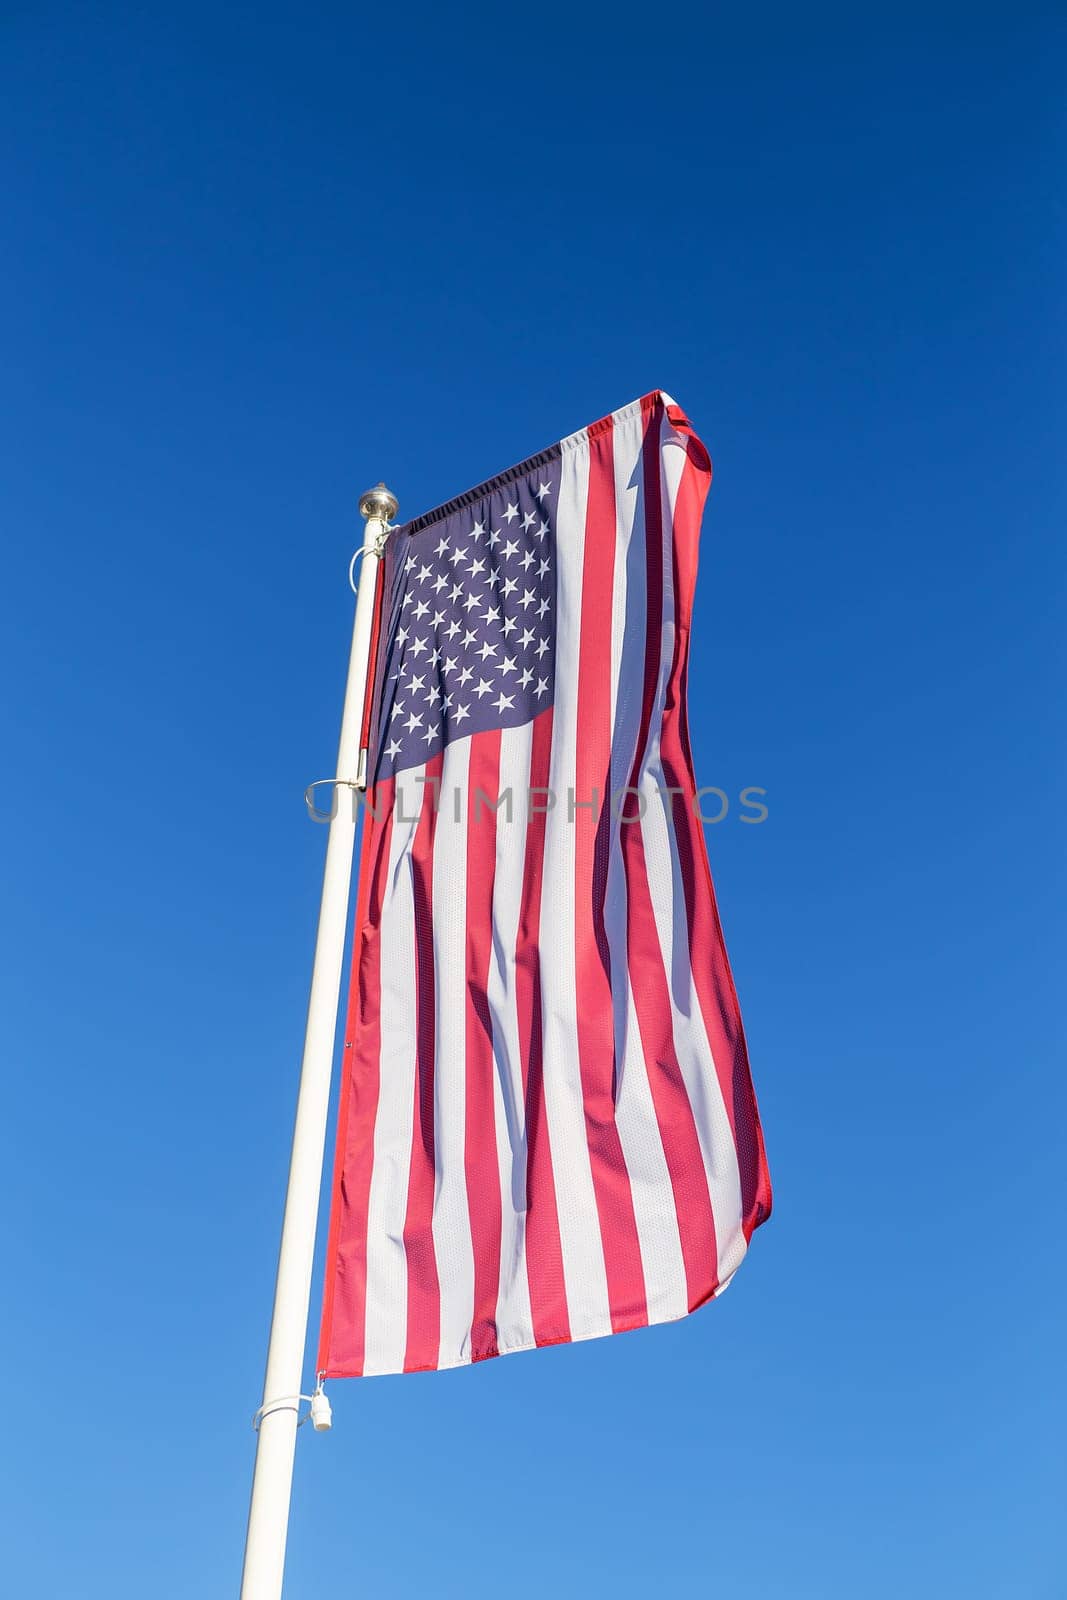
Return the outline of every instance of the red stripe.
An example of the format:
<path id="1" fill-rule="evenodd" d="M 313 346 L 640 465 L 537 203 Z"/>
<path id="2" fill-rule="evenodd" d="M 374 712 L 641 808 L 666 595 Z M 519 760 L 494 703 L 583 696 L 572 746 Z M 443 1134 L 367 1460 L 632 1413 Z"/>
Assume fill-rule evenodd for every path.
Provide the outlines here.
<path id="1" fill-rule="evenodd" d="M 390 779 L 374 788 L 373 797 L 377 818 L 365 811 L 345 1036 L 344 1059 L 318 1359 L 318 1370 L 331 1377 L 362 1375 L 364 1359 L 367 1268 L 367 1227 L 374 1148 L 374 1131 L 379 1094 L 381 914 L 392 828 L 393 784 Z"/>
<path id="2" fill-rule="evenodd" d="M 500 1272 L 502 1209 L 495 1126 L 493 1025 L 487 993 L 493 934 L 493 888 L 495 872 L 497 815 L 490 805 L 498 799 L 501 732 L 497 728 L 472 737 L 467 791 L 466 936 L 466 1032 L 465 1172 L 474 1266 L 474 1300 L 471 1339 L 472 1362 L 499 1354 L 496 1317 Z"/>
<path id="3" fill-rule="evenodd" d="M 539 1345 L 570 1341 L 570 1331 L 547 1112 L 543 1086 L 543 1045 L 541 968 L 539 938 L 553 719 L 551 707 L 533 721 L 529 783 L 531 791 L 546 791 L 534 797 L 528 821 L 514 970 L 517 1022 L 523 1081 L 526 1146 L 526 1260 L 534 1336 Z"/>
<path id="4" fill-rule="evenodd" d="M 583 565 L 575 772 L 575 802 L 598 800 L 603 813 L 576 808 L 574 818 L 575 866 L 575 985 L 577 998 L 577 1040 L 590 1162 L 603 1246 L 612 1329 L 632 1328 L 647 1323 L 645 1284 L 629 1178 L 615 1118 L 615 1083 L 614 1016 L 609 951 L 604 922 L 610 837 L 611 743 L 611 661 L 612 595 L 616 538 L 613 430 L 605 427 L 589 443 L 589 478 Z"/>
<path id="5" fill-rule="evenodd" d="M 416 1011 L 416 1060 L 413 1125 L 406 1214 L 403 1233 L 407 1267 L 407 1330 L 404 1371 L 437 1368 L 440 1340 L 440 1289 L 432 1227 L 435 1186 L 435 980 L 432 914 L 433 851 L 443 757 L 440 752 L 426 763 L 422 803 L 410 853 L 414 925 L 414 1000 Z"/>
<path id="6" fill-rule="evenodd" d="M 686 709 L 688 634 L 695 583 L 701 514 L 711 479 L 710 459 L 681 413 L 673 409 L 668 418 L 677 430 L 688 435 L 687 458 L 676 499 L 673 536 L 676 643 L 662 726 L 661 755 L 666 785 L 684 792 L 672 797 L 675 831 L 685 893 L 690 957 L 694 980 L 736 1149 L 742 1197 L 742 1222 L 746 1241 L 772 1210 L 771 1184 L 739 1006 L 721 929 L 703 829 L 692 807 L 695 785 Z"/>

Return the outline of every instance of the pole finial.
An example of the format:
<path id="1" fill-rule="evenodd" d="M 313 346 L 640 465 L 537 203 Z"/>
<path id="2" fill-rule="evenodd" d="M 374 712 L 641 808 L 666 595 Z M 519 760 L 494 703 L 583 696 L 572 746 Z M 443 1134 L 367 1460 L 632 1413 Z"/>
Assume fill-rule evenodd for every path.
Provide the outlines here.
<path id="1" fill-rule="evenodd" d="M 387 524 L 397 515 L 398 503 L 396 497 L 387 488 L 383 481 L 362 495 L 359 502 L 359 512 L 365 520 L 375 519 Z"/>

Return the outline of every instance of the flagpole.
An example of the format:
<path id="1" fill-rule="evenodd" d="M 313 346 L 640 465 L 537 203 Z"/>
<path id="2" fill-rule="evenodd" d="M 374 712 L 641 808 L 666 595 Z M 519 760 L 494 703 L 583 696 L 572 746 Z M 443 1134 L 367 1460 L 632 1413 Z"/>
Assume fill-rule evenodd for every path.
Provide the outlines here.
<path id="1" fill-rule="evenodd" d="M 241 1600 L 281 1600 L 298 1416 L 344 946 L 347 926 L 357 808 L 355 788 L 362 785 L 360 744 L 371 648 L 376 580 L 389 525 L 398 508 L 396 499 L 381 483 L 359 501 L 365 531 L 333 795 L 290 1166 L 268 1350 L 243 1568 Z"/>

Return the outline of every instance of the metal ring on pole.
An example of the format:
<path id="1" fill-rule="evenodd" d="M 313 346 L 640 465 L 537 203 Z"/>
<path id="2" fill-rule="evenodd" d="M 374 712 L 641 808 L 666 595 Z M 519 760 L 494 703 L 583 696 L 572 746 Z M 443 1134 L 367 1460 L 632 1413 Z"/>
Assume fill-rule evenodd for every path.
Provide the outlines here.
<path id="1" fill-rule="evenodd" d="M 318 813 L 314 801 L 313 792 L 317 787 L 329 785 L 336 787 L 347 787 L 364 794 L 367 786 L 365 779 L 358 774 L 355 779 L 346 779 L 335 777 L 316 781 L 308 785 L 304 792 L 305 806 L 313 821 L 331 820 L 334 814 L 334 802 L 331 800 L 331 809 L 328 814 Z M 361 751 L 361 766 L 363 753 Z"/>
<path id="2" fill-rule="evenodd" d="M 280 1410 L 289 1409 L 296 1411 L 298 1428 L 310 1419 L 316 1432 L 330 1431 L 332 1424 L 332 1409 L 324 1391 L 322 1375 L 320 1373 L 315 1391 L 312 1395 L 301 1394 L 282 1397 L 263 1404 L 252 1417 L 252 1428 L 258 1433 L 263 1417 Z M 299 1416 L 300 1401 L 309 1402 L 309 1411 L 303 1417 Z"/>
<path id="3" fill-rule="evenodd" d="M 312 1401 L 312 1396 L 300 1394 L 291 1396 L 282 1397 L 266 1403 L 255 1412 L 252 1418 L 252 1424 L 253 1430 L 258 1432 L 261 1420 L 267 1415 L 278 1410 L 287 1409 L 294 1410 L 299 1415 L 300 1401 Z M 298 1426 L 308 1419 L 304 1417 L 299 1419 Z"/>
<path id="4" fill-rule="evenodd" d="M 360 547 L 352 556 L 348 572 L 348 580 L 353 593 L 358 594 L 358 586 L 354 577 L 356 562 L 370 553 L 378 554 L 380 553 L 372 543 Z"/>
<path id="5" fill-rule="evenodd" d="M 331 785 L 356 788 L 362 787 L 357 779 L 345 779 L 338 777 L 333 777 L 325 779 L 316 780 L 307 786 L 304 792 L 305 803 L 311 808 L 312 802 L 312 793 L 315 788 L 326 785 Z"/>
<path id="6" fill-rule="evenodd" d="M 373 553 L 380 558 L 384 551 L 388 536 L 394 529 L 395 525 L 384 519 L 379 519 L 379 530 L 372 540 L 366 543 L 354 552 L 349 566 L 348 579 L 352 592 L 358 596 L 358 587 L 354 575 L 357 561 L 369 554 Z M 387 496 L 395 514 L 396 500 L 391 496 Z"/>

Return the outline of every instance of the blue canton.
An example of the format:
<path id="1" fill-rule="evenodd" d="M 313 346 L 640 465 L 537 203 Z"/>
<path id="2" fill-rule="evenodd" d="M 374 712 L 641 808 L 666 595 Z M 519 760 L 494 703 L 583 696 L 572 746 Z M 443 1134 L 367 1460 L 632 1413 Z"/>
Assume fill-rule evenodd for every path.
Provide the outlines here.
<path id="1" fill-rule="evenodd" d="M 510 478 L 460 510 L 444 510 L 392 534 L 386 571 L 389 593 L 383 621 L 383 645 L 387 651 L 382 669 L 377 774 L 378 781 L 429 760 L 453 740 L 486 730 L 519 726 L 553 703 L 557 596 L 554 504 L 559 482 L 559 457 L 521 478 Z"/>

